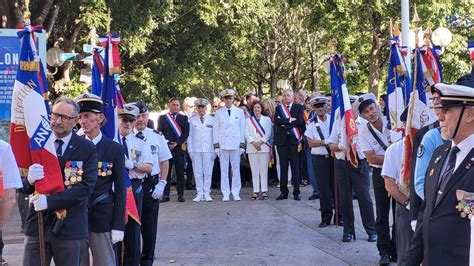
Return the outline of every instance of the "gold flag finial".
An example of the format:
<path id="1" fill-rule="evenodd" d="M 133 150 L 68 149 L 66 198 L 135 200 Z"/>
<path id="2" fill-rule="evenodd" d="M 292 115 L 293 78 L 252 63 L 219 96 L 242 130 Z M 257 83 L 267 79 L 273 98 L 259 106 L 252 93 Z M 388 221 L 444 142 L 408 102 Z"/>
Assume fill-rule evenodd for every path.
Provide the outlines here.
<path id="1" fill-rule="evenodd" d="M 416 5 L 415 3 L 414 8 L 414 12 L 412 21 L 415 25 L 416 27 L 420 21 L 421 21 L 418 15 Z"/>
<path id="2" fill-rule="evenodd" d="M 29 10 L 29 4 L 30 0 L 25 0 L 23 10 L 23 16 L 24 22 L 29 24 L 30 22 L 30 20 L 31 14 Z"/>

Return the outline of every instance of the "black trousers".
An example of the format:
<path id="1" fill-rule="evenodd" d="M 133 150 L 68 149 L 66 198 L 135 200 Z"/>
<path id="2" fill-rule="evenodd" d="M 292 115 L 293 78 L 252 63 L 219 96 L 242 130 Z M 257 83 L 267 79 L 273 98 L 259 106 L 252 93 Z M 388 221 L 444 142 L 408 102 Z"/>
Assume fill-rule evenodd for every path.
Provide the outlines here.
<path id="1" fill-rule="evenodd" d="M 378 237 L 377 240 L 377 247 L 380 254 L 387 254 L 393 256 L 397 255 L 396 248 L 396 242 L 395 237 L 396 233 L 396 228 L 395 222 L 392 227 L 392 231 L 390 234 L 390 226 L 389 221 L 390 209 L 392 205 L 392 213 L 393 221 L 395 221 L 395 207 L 396 201 L 390 196 L 388 192 L 385 188 L 385 183 L 383 177 L 381 177 L 381 168 L 372 167 L 372 177 L 376 206 L 376 219 L 375 226 Z"/>
<path id="2" fill-rule="evenodd" d="M 193 170 L 192 161 L 189 155 L 187 153 L 186 156 L 186 176 L 185 183 L 186 187 L 191 187 L 194 179 L 193 174 Z"/>
<path id="3" fill-rule="evenodd" d="M 320 189 L 320 197 L 321 217 L 321 221 L 324 222 L 331 223 L 333 215 L 333 209 L 335 208 L 334 195 L 335 184 L 334 183 L 334 175 L 333 171 L 334 167 L 332 157 L 323 155 L 312 155 L 314 172 L 317 173 L 319 189 Z"/>
<path id="4" fill-rule="evenodd" d="M 220 187 L 220 178 L 221 180 L 220 173 L 220 164 L 219 157 L 216 156 L 215 161 L 214 159 L 214 164 L 212 172 L 212 176 L 211 187 L 213 189 L 219 189 Z"/>
<path id="5" fill-rule="evenodd" d="M 171 178 L 172 172 L 171 170 L 174 164 L 175 167 L 176 177 L 176 187 L 178 196 L 182 196 L 184 193 L 185 184 L 184 171 L 185 163 L 184 165 L 185 156 L 186 155 L 178 153 L 180 154 L 173 154 L 173 158 L 169 160 L 169 168 L 170 170 L 167 177 L 167 184 L 165 187 L 164 192 L 164 196 L 169 196 L 170 194 Z"/>
<path id="6" fill-rule="evenodd" d="M 342 216 L 344 223 L 344 233 L 348 233 L 355 234 L 354 221 L 354 215 L 352 197 L 352 188 L 354 189 L 359 205 L 362 222 L 366 233 L 370 235 L 376 233 L 375 228 L 375 220 L 372 200 L 369 192 L 370 190 L 370 183 L 368 173 L 368 166 L 365 160 L 359 162 L 358 168 L 353 167 L 348 161 L 340 160 L 335 160 L 335 173 L 338 187 L 340 194 L 339 196 Z"/>
<path id="7" fill-rule="evenodd" d="M 282 194 L 288 195 L 289 191 L 287 186 L 288 184 L 288 167 L 291 165 L 292 176 L 293 194 L 298 195 L 300 194 L 299 185 L 300 181 L 299 160 L 298 145 L 293 145 L 288 143 L 281 146 L 277 146 L 277 150 L 279 155 L 280 163 L 280 171 L 281 175 L 280 180 L 280 190 Z"/>
<path id="8" fill-rule="evenodd" d="M 141 220 L 141 231 L 143 242 L 143 246 L 141 254 L 140 266 L 152 266 L 154 261 L 154 255 L 156 240 L 157 232 L 157 228 L 159 208 L 159 199 L 155 200 L 151 196 L 156 184 L 159 180 L 159 176 L 158 175 L 154 176 L 149 176 L 144 180 L 143 185 L 143 202 Z"/>
<path id="9" fill-rule="evenodd" d="M 140 241 L 140 225 L 134 220 L 129 217 L 125 227 L 124 238 L 123 242 L 120 242 L 115 245 L 115 249 L 117 257 L 117 261 L 118 265 L 138 266 L 140 262 L 141 239 Z M 137 179 L 132 179 L 131 182 L 133 192 L 138 212 L 140 217 L 142 216 L 143 194 L 143 190 L 142 181 Z M 124 252 L 123 256 L 124 260 L 121 260 L 122 256 L 122 245 L 124 245 Z"/>
<path id="10" fill-rule="evenodd" d="M 410 212 L 406 207 L 398 203 L 396 205 L 396 229 L 397 233 L 396 236 L 397 254 L 397 258 L 401 261 L 405 255 L 410 245 L 410 242 L 412 238 L 414 233 L 411 227 Z"/>

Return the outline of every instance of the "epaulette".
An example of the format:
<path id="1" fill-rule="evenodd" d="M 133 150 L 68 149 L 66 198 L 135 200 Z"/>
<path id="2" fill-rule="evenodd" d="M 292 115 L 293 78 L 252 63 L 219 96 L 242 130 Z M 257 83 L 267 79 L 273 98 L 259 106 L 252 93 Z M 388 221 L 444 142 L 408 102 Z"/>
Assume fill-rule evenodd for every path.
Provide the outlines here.
<path id="1" fill-rule="evenodd" d="M 157 130 L 153 130 L 154 133 L 161 135 L 163 135 L 162 132 L 161 132 Z"/>

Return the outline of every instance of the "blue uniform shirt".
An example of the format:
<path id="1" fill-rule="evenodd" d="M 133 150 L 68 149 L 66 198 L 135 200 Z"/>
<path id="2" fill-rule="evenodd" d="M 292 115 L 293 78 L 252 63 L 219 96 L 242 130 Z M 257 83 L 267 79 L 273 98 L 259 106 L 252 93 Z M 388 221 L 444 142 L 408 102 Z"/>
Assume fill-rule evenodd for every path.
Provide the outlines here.
<path id="1" fill-rule="evenodd" d="M 430 161 L 433 154 L 436 149 L 444 143 L 444 141 L 441 136 L 440 129 L 438 128 L 433 128 L 426 133 L 422 140 L 417 153 L 417 159 L 415 169 L 415 191 L 418 196 L 424 201 L 424 193 L 425 175 Z"/>

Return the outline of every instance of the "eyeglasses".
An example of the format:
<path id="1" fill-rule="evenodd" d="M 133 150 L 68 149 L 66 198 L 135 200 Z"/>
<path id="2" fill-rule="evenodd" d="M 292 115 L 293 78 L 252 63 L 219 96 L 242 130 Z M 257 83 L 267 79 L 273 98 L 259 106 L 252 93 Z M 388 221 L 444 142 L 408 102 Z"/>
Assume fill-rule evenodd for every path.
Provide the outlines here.
<path id="1" fill-rule="evenodd" d="M 50 118 L 50 119 L 56 121 L 60 118 L 62 122 L 64 122 L 66 123 L 73 119 L 76 119 L 77 117 L 78 116 L 72 117 L 65 115 L 52 112 L 51 111 Z"/>

